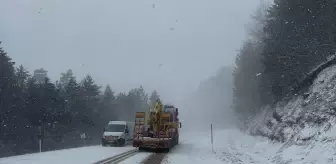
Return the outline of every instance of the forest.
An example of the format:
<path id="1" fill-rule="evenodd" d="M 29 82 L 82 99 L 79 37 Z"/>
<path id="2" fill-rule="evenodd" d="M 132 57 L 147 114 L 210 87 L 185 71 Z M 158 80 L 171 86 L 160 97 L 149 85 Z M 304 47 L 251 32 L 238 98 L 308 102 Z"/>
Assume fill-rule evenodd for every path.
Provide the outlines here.
<path id="1" fill-rule="evenodd" d="M 298 0 L 275 0 L 273 4 L 262 3 L 252 16 L 253 20 L 249 25 L 248 36 L 237 55 L 235 68 L 233 74 L 234 81 L 233 98 L 233 108 L 240 117 L 246 124 L 255 116 L 266 106 L 271 106 L 280 101 L 287 100 L 297 94 L 296 90 L 309 75 L 310 72 L 320 65 L 326 62 L 335 54 L 336 40 L 336 22 L 335 9 L 336 1 L 314 0 L 308 0 L 304 1 Z"/>
<path id="2" fill-rule="evenodd" d="M 150 103 L 160 97 L 155 89 L 149 96 L 142 86 L 132 89 L 127 93 L 115 93 L 110 85 L 103 87 L 95 83 L 94 78 L 88 75 L 82 79 L 77 79 L 71 69 L 61 73 L 60 79 L 55 82 L 51 81 L 47 74 L 47 70 L 41 68 L 37 69 L 32 73 L 28 72 L 22 65 L 16 67 L 14 62 L 0 45 L 0 118 L 1 122 L 0 131 L 0 152 L 1 156 L 6 156 L 37 152 L 39 151 L 39 139 L 42 139 L 42 151 L 52 150 L 99 144 L 104 126 L 111 120 L 121 120 L 134 121 L 135 112 L 148 110 Z M 80 134 L 85 134 L 87 139 L 81 139 Z"/>

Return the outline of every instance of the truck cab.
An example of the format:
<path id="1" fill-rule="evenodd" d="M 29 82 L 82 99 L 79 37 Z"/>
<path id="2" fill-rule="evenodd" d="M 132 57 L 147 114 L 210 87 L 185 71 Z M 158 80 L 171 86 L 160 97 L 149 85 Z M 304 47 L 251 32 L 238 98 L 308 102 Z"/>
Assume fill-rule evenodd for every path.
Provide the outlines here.
<path id="1" fill-rule="evenodd" d="M 105 127 L 103 131 L 102 140 L 101 139 L 102 146 L 112 145 L 123 146 L 127 143 L 125 142 L 131 141 L 133 137 L 132 138 L 134 124 L 133 122 L 121 121 L 110 121 Z"/>

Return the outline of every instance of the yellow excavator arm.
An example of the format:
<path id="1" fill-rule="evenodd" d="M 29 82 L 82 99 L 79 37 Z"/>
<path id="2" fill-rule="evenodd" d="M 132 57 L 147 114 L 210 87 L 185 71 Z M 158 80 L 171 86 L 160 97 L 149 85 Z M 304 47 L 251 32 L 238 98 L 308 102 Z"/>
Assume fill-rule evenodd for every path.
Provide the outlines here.
<path id="1" fill-rule="evenodd" d="M 160 117 L 163 110 L 163 106 L 160 100 L 159 99 L 155 102 L 154 107 L 150 112 L 149 117 L 149 124 L 153 131 L 157 132 L 158 130 L 159 132 L 160 124 Z"/>

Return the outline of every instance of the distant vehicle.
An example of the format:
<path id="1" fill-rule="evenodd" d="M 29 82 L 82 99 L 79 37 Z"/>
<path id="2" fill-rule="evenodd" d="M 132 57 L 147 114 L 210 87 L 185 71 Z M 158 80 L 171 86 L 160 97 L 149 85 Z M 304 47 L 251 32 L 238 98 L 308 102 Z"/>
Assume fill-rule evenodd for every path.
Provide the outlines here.
<path id="1" fill-rule="evenodd" d="M 120 146 L 124 146 L 127 142 L 131 142 L 133 138 L 134 122 L 120 121 L 110 121 L 106 127 L 105 126 L 104 131 L 102 137 L 102 141 L 101 139 L 102 146 L 113 145 Z"/>

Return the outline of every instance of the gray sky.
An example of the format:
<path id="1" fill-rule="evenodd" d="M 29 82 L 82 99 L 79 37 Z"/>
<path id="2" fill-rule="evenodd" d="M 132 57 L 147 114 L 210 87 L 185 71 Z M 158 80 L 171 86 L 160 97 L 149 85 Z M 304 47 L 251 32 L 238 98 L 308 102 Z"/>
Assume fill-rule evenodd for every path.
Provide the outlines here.
<path id="1" fill-rule="evenodd" d="M 98 84 L 110 84 L 115 91 L 124 91 L 142 84 L 149 90 L 157 88 L 160 94 L 169 101 L 174 101 L 195 90 L 200 81 L 214 74 L 220 66 L 233 64 L 236 51 L 242 45 L 242 41 L 245 37 L 245 25 L 250 19 L 250 15 L 259 3 L 259 0 L 114 0 L 0 0 L 0 40 L 4 41 L 2 45 L 17 64 L 22 64 L 31 71 L 37 68 L 45 68 L 52 79 L 57 80 L 61 72 L 71 68 L 78 78 L 82 78 L 85 74 L 90 73 Z"/>

